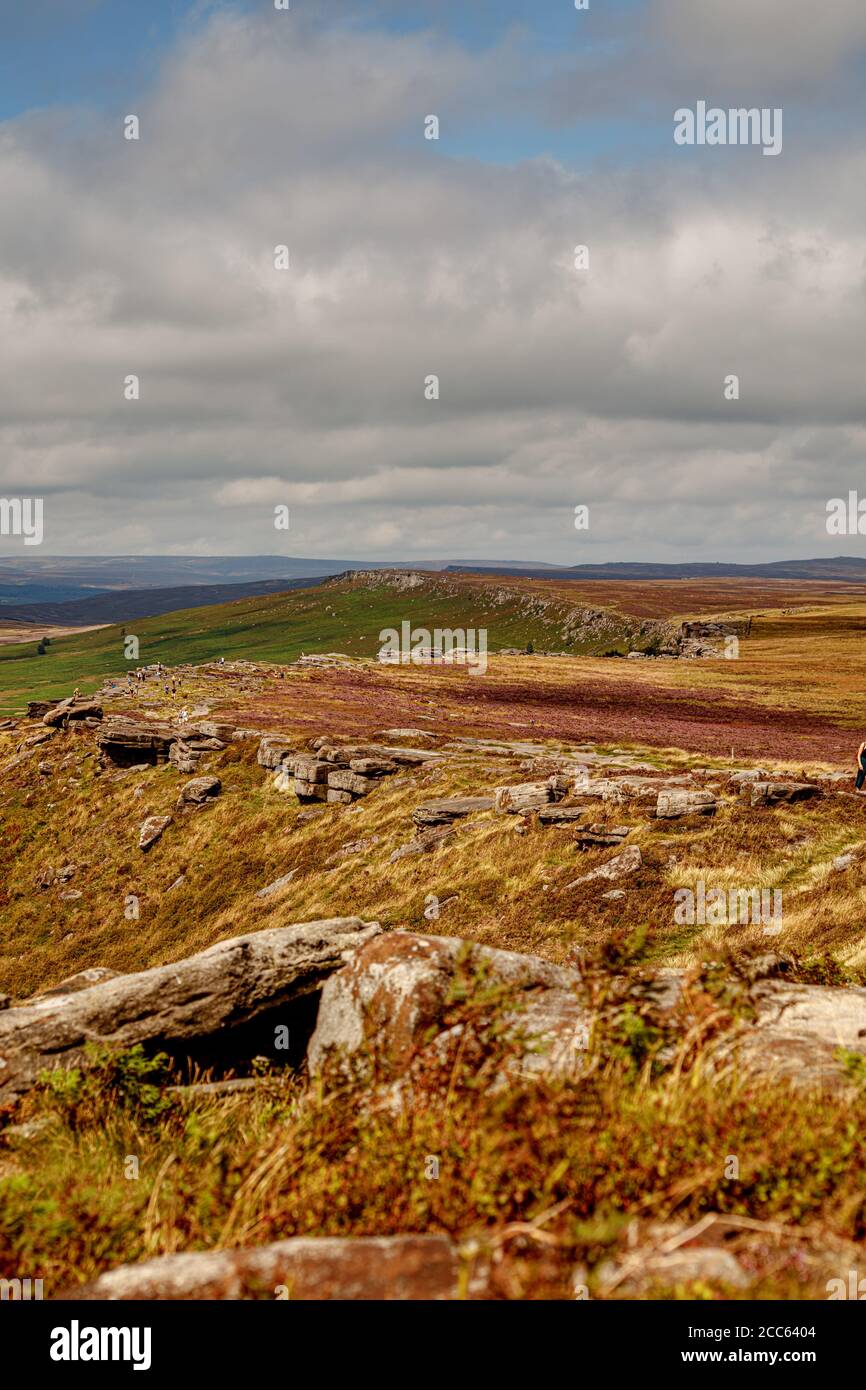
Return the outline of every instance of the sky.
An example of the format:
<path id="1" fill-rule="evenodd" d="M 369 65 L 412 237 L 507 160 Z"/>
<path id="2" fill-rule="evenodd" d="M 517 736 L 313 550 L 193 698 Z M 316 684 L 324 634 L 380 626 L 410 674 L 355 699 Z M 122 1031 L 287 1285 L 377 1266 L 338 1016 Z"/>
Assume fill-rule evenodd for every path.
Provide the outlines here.
<path id="1" fill-rule="evenodd" d="M 866 536 L 827 535 L 827 501 L 866 489 L 866 161 L 864 93 L 866 9 L 861 0 L 594 0 L 581 12 L 568 0 L 293 0 L 287 12 L 267 0 L 0 0 L 0 496 L 44 499 L 44 554 L 282 554 L 370 559 L 502 559 L 574 564 L 621 560 L 745 562 L 866 552 Z M 767 158 L 759 145 L 678 145 L 674 112 L 701 103 L 783 111 L 782 151 Z M 20 536 L 0 536 L 0 555 L 28 557 Z M 123 138 L 129 115 L 138 117 L 139 139 Z M 575 507 L 588 507 L 588 526 L 575 529 Z M 429 116 L 439 119 L 438 140 L 424 138 Z"/>

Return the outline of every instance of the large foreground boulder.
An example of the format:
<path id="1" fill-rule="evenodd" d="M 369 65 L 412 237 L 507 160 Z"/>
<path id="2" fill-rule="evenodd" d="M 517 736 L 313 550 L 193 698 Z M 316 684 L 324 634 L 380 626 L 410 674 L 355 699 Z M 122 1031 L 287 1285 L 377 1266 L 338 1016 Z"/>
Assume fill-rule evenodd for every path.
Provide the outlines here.
<path id="1" fill-rule="evenodd" d="M 87 1042 L 96 1042 L 123 1049 L 141 1043 L 184 1054 L 192 1043 L 225 1039 L 227 1034 L 320 989 L 327 976 L 342 966 L 352 953 L 381 932 L 378 924 L 351 917 L 322 920 L 272 929 L 220 942 L 202 952 L 175 963 L 116 978 L 76 993 L 50 997 L 37 1003 L 10 1008 L 0 1013 L 0 1107 L 30 1090 L 44 1069 L 88 1066 Z"/>
<path id="2" fill-rule="evenodd" d="M 521 1056 L 515 1069 L 523 1073 L 578 1073 L 588 1048 L 590 1015 L 583 998 L 579 973 L 542 960 L 457 939 L 396 932 L 369 941 L 347 964 L 327 981 L 322 992 L 317 1025 L 308 1049 L 308 1060 L 313 1073 L 324 1070 L 330 1062 L 362 1071 L 375 1063 L 383 1080 L 399 1077 L 417 1057 L 432 1047 L 441 1058 L 448 1054 L 447 1042 L 459 1042 L 465 1028 L 449 1018 L 449 1005 L 476 980 L 488 999 L 497 994 L 498 1036 L 518 1040 Z"/>
<path id="3" fill-rule="evenodd" d="M 81 1300 L 238 1300 L 254 1298 L 303 1301 L 318 1300 L 446 1300 L 458 1298 L 460 1261 L 457 1249 L 445 1235 L 402 1235 L 383 1237 L 294 1237 L 261 1247 L 168 1255 L 139 1264 L 125 1265 L 102 1275 L 89 1285 L 64 1290 L 60 1297 Z"/>
<path id="4" fill-rule="evenodd" d="M 754 1023 L 745 1027 L 722 1044 L 717 1060 L 733 1060 L 737 1074 L 788 1079 L 800 1088 L 840 1091 L 857 1079 L 845 1066 L 850 1061 L 861 1074 L 866 1074 L 866 992 L 865 988 L 791 984 L 767 979 L 757 984 L 752 995 L 757 1011 Z"/>
<path id="5" fill-rule="evenodd" d="M 70 697 L 47 710 L 42 717 L 43 724 L 50 727 L 64 726 L 67 722 L 82 719 L 92 719 L 101 720 L 103 716 L 102 704 L 96 699 L 77 699 Z"/>

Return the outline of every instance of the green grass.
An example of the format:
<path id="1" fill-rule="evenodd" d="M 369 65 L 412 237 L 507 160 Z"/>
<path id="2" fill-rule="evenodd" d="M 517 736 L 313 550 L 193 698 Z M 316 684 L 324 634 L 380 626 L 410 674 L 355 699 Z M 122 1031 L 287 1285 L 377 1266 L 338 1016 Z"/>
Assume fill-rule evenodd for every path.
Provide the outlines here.
<path id="1" fill-rule="evenodd" d="M 180 611 L 52 640 L 44 656 L 36 655 L 36 642 L 0 647 L 0 713 L 19 713 L 28 700 L 63 697 L 77 685 L 83 693 L 92 693 L 106 677 L 122 677 L 134 665 L 161 662 L 169 666 L 206 663 L 220 659 L 283 663 L 296 660 L 302 652 L 340 651 L 355 657 L 373 657 L 380 650 L 379 632 L 408 620 L 414 627 L 487 630 L 488 651 L 505 646 L 525 647 L 530 639 L 537 648 L 564 649 L 568 640 L 564 626 L 574 607 L 555 603 L 542 612 L 527 612 L 519 597 L 500 603 L 482 589 L 449 581 L 445 592 L 434 584 L 417 589 L 326 584 L 311 589 Z M 125 660 L 123 634 L 139 638 L 139 662 Z M 573 642 L 568 649 L 579 654 L 583 648 Z M 600 645 L 612 646 L 609 634 Z M 628 624 L 621 620 L 623 641 Z"/>

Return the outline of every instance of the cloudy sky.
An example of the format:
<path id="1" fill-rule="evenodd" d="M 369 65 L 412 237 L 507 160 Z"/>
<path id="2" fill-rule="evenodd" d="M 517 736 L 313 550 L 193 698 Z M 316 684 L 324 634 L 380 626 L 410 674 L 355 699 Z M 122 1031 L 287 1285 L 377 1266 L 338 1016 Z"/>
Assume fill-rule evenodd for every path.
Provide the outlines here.
<path id="1" fill-rule="evenodd" d="M 866 486 L 866 151 L 862 94 L 866 54 L 866 4 L 854 0 L 591 0 L 588 12 L 562 0 L 293 0 L 287 13 L 268 0 L 227 3 L 175 0 L 0 0 L 0 492 L 45 498 L 45 553 L 285 554 L 366 559 L 494 558 L 548 561 L 770 559 L 866 552 L 866 537 L 828 537 L 826 500 Z M 783 108 L 783 153 L 770 159 L 757 147 L 680 147 L 673 140 L 675 109 L 708 105 Z M 290 507 L 290 531 L 274 530 L 277 505 Z M 590 530 L 575 531 L 574 508 L 590 507 Z M 0 554 L 25 556 L 19 538 L 5 537 Z M 740 400 L 725 399 L 725 377 L 739 376 Z M 140 139 L 123 138 L 127 115 L 139 117 Z M 140 400 L 125 400 L 124 380 L 139 377 Z M 289 270 L 275 268 L 274 247 L 289 247 Z M 575 246 L 589 247 L 589 269 L 575 269 Z M 429 115 L 439 118 L 439 140 L 424 139 Z M 439 400 L 424 398 L 429 376 L 439 377 Z"/>

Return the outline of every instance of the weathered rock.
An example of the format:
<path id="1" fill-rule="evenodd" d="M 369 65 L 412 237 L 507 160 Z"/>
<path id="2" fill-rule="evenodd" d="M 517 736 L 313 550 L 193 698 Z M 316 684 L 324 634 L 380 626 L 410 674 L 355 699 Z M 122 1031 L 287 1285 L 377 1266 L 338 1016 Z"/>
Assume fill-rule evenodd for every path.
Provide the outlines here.
<path id="1" fill-rule="evenodd" d="M 183 786 L 178 798 L 178 806 L 191 805 L 200 805 L 215 798 L 221 793 L 222 785 L 218 777 L 211 775 L 204 775 L 192 779 Z"/>
<path id="2" fill-rule="evenodd" d="M 335 862 L 364 853 L 380 841 L 376 835 L 345 844 L 329 857 L 328 863 Z"/>
<path id="3" fill-rule="evenodd" d="M 541 782 L 498 787 L 494 789 L 494 809 L 498 812 L 515 814 L 539 809 L 555 801 L 562 795 L 546 782 Z"/>
<path id="4" fill-rule="evenodd" d="M 642 864 L 641 852 L 638 846 L 634 845 L 628 847 L 605 863 L 578 879 L 566 885 L 568 889 L 587 883 L 601 879 L 614 881 L 638 871 Z"/>
<path id="5" fill-rule="evenodd" d="M 415 808 L 412 814 L 412 819 L 417 825 L 424 826 L 446 825 L 462 817 L 494 809 L 494 798 L 490 796 L 477 796 L 475 797 L 455 797 L 428 801 Z"/>
<path id="6" fill-rule="evenodd" d="M 381 758 L 363 757 L 349 760 L 349 768 L 352 772 L 368 778 L 373 778 L 389 776 L 397 772 L 399 766 L 394 760 Z"/>
<path id="7" fill-rule="evenodd" d="M 42 719 L 44 715 L 61 702 L 58 700 L 48 700 L 44 701 L 28 701 L 26 714 L 28 719 Z"/>
<path id="8" fill-rule="evenodd" d="M 203 736 L 218 740 L 225 744 L 233 740 L 239 731 L 230 723 L 216 720 L 200 721 L 197 726 Z M 244 734 L 249 731 L 241 730 Z"/>
<path id="9" fill-rule="evenodd" d="M 103 710 L 99 701 L 70 698 L 60 702 L 43 715 L 42 722 L 49 727 L 54 727 L 62 725 L 69 721 L 87 718 L 101 720 L 103 716 Z"/>
<path id="10" fill-rule="evenodd" d="M 356 796 L 365 796 L 379 785 L 379 779 L 374 777 L 365 777 L 349 770 L 338 769 L 327 774 L 327 786 L 332 789 L 350 792 Z"/>
<path id="11" fill-rule="evenodd" d="M 731 1252 L 715 1246 L 692 1245 L 670 1251 L 636 1251 L 627 1253 L 620 1259 L 603 1261 L 596 1271 L 596 1291 L 604 1297 L 616 1292 L 623 1296 L 645 1295 L 654 1288 L 671 1289 L 697 1282 L 713 1287 L 748 1288 L 752 1280 Z"/>
<path id="12" fill-rule="evenodd" d="M 629 833 L 628 827 L 614 827 L 608 828 L 596 826 L 591 826 L 584 830 L 580 830 L 573 840 L 575 847 L 584 850 L 600 847 L 615 846 L 620 845 Z"/>
<path id="13" fill-rule="evenodd" d="M 804 1089 L 817 1088 L 834 1091 L 843 1090 L 849 1082 L 840 1052 L 855 1054 L 866 1061 L 866 988 L 798 985 L 766 978 L 754 986 L 753 997 L 758 1009 L 756 1020 L 722 1043 L 716 1056 L 733 1062 L 739 1074 L 747 1073 L 774 1078 L 783 1078 Z"/>
<path id="14" fill-rule="evenodd" d="M 456 1249 L 443 1235 L 400 1235 L 383 1237 L 295 1237 L 257 1248 L 228 1249 L 162 1256 L 141 1264 L 124 1265 L 103 1275 L 88 1285 L 65 1289 L 60 1297 L 73 1300 L 238 1300 L 265 1296 L 296 1301 L 375 1301 L 450 1300 L 460 1297 L 461 1262 Z"/>
<path id="15" fill-rule="evenodd" d="M 659 792 L 655 812 L 657 818 L 676 818 L 692 815 L 713 815 L 717 808 L 717 802 L 713 794 L 707 791 L 679 789 L 667 789 Z"/>
<path id="16" fill-rule="evenodd" d="M 120 765 L 144 762 L 152 763 L 165 762 L 168 758 L 170 747 L 177 737 L 176 733 L 169 725 L 139 721 L 120 716 L 111 716 L 104 720 L 96 735 L 96 742 L 105 757 Z"/>
<path id="17" fill-rule="evenodd" d="M 455 836 L 451 824 L 438 827 L 432 827 L 424 831 L 411 841 L 395 849 L 389 859 L 389 863 L 397 862 L 403 858 L 415 856 L 431 852 L 451 840 Z"/>
<path id="18" fill-rule="evenodd" d="M 257 763 L 263 767 L 275 769 L 281 766 L 283 760 L 293 752 L 293 745 L 291 740 L 285 737 L 275 735 L 262 738 L 257 754 Z"/>
<path id="19" fill-rule="evenodd" d="M 326 977 L 344 963 L 351 953 L 380 933 L 380 925 L 354 917 L 323 920 L 271 929 L 223 941 L 202 952 L 175 963 L 112 979 L 81 991 L 14 1008 L 0 1014 L 0 1106 L 29 1091 L 42 1069 L 90 1066 L 87 1041 L 125 1049 L 137 1043 L 158 1045 L 172 1052 L 183 1052 L 192 1042 L 224 1041 L 227 1034 L 263 1015 L 282 1010 L 296 1000 L 319 989 Z"/>
<path id="20" fill-rule="evenodd" d="M 26 1003 L 30 1004 L 42 999 L 75 993 L 114 978 L 118 978 L 121 973 L 106 967 L 92 967 L 80 971 L 62 980 L 56 985 L 41 991 L 35 995 L 29 997 Z"/>
<path id="21" fill-rule="evenodd" d="M 586 808 L 550 806 L 540 808 L 538 815 L 538 823 L 543 826 L 566 826 L 576 822 L 586 815 Z"/>
<path id="22" fill-rule="evenodd" d="M 744 786 L 742 794 L 747 797 L 751 807 L 798 802 L 821 795 L 821 789 L 816 785 L 809 783 L 781 782 L 759 782 Z"/>
<path id="23" fill-rule="evenodd" d="M 271 896 L 280 891 L 290 883 L 299 870 L 293 869 L 280 877 L 276 880 L 257 891 L 255 896 L 259 898 L 266 898 Z"/>
<path id="24" fill-rule="evenodd" d="M 199 755 L 191 750 L 186 743 L 179 739 L 172 743 L 169 752 L 169 762 L 175 767 L 178 772 L 185 774 L 195 773 L 199 760 Z"/>
<path id="25" fill-rule="evenodd" d="M 326 793 L 326 802 L 333 804 L 351 804 L 354 799 L 353 794 L 349 791 L 331 787 L 329 786 Z"/>
<path id="26" fill-rule="evenodd" d="M 324 782 L 318 784 L 295 778 L 292 784 L 294 793 L 300 801 L 317 800 L 326 801 L 330 795 L 327 786 Z M 338 796 L 334 789 L 334 800 L 342 799 L 342 795 Z"/>
<path id="27" fill-rule="evenodd" d="M 172 816 L 150 816 L 141 824 L 139 836 L 139 849 L 146 851 L 160 838 L 172 820 Z"/>
<path id="28" fill-rule="evenodd" d="M 312 784 L 327 784 L 331 770 L 326 762 L 311 758 L 297 757 L 294 761 L 293 771 L 297 780 Z"/>
<path id="29" fill-rule="evenodd" d="M 431 1033 L 445 1037 L 446 1013 L 458 968 L 470 976 L 483 974 L 485 991 L 498 984 L 503 990 L 502 1026 L 525 1045 L 519 1069 L 530 1074 L 569 1072 L 579 1068 L 588 1044 L 589 1013 L 580 996 L 580 976 L 575 972 L 535 958 L 450 938 L 418 936 L 400 931 L 369 942 L 323 989 L 316 1028 L 307 1051 L 311 1070 L 318 1073 L 329 1059 L 362 1067 L 376 1059 L 386 1079 L 400 1076 L 420 1049 L 429 1047 Z"/>

